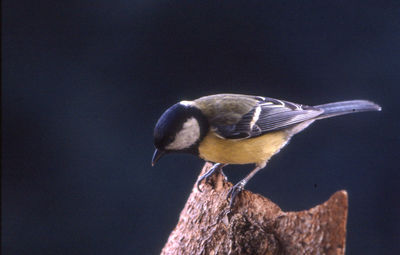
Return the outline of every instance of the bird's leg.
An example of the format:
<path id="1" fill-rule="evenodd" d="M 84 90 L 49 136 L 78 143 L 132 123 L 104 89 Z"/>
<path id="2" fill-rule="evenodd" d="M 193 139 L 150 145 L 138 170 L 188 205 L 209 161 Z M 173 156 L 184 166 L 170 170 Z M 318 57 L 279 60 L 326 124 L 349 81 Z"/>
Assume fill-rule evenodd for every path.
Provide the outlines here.
<path id="1" fill-rule="evenodd" d="M 224 177 L 225 180 L 227 180 L 227 178 L 225 174 L 223 173 L 222 168 L 228 164 L 217 163 L 213 165 L 211 169 L 209 169 L 206 173 L 199 177 L 199 179 L 197 181 L 197 188 L 201 193 L 202 191 L 199 186 L 201 181 L 205 179 L 207 181 L 209 177 L 217 171 L 221 171 L 220 172 Z"/>
<path id="2" fill-rule="evenodd" d="M 234 201 L 237 196 L 244 188 L 244 187 L 251 178 L 260 170 L 265 167 L 265 164 L 261 165 L 257 165 L 255 169 L 254 169 L 243 179 L 232 187 L 229 191 L 227 195 L 227 198 L 228 202 L 230 198 L 230 208 L 232 208 Z"/>

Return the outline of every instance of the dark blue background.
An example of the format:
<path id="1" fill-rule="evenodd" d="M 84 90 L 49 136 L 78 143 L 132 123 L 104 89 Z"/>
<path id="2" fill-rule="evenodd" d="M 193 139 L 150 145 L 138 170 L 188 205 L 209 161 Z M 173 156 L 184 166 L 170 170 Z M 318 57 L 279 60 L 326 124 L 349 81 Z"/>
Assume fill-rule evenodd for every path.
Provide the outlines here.
<path id="1" fill-rule="evenodd" d="M 396 1 L 187 1 L 48 1 L 4 0 L 2 6 L 2 249 L 5 254 L 158 254 L 173 227 L 203 163 L 200 159 L 186 155 L 170 155 L 151 168 L 150 161 L 153 150 L 152 135 L 154 124 L 165 109 L 178 101 L 221 92 L 245 93 L 279 98 L 310 105 L 348 99 L 369 99 L 382 104 L 383 112 L 353 115 L 320 121 L 299 135 L 250 182 L 247 188 L 270 198 L 285 210 L 303 210 L 327 200 L 331 194 L 340 189 L 346 189 L 349 194 L 349 210 L 347 244 L 347 254 L 395 254 L 400 252 L 400 196 L 399 151 L 400 109 L 398 101 L 400 78 L 400 4 Z M 250 171 L 251 166 L 233 166 L 224 171 L 235 181 Z"/>

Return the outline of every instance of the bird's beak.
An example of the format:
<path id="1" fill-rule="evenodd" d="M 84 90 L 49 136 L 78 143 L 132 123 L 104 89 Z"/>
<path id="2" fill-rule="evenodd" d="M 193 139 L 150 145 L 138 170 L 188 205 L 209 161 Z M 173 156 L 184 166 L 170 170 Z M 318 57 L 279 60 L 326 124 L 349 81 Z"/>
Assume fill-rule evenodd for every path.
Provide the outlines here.
<path id="1" fill-rule="evenodd" d="M 156 165 L 154 164 L 167 152 L 160 150 L 156 149 L 153 155 L 152 160 L 152 166 Z"/>

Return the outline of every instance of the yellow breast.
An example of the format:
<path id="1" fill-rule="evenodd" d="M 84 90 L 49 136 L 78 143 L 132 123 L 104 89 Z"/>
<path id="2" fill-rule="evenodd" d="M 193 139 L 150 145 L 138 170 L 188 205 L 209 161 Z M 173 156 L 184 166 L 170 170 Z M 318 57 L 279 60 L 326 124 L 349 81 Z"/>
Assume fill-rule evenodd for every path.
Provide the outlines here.
<path id="1" fill-rule="evenodd" d="M 246 139 L 224 139 L 216 136 L 214 132 L 209 132 L 208 134 L 200 144 L 199 149 L 200 157 L 208 161 L 229 164 L 247 164 L 251 163 L 262 164 L 267 161 L 284 146 L 288 139 L 286 133 L 283 131 L 276 131 L 258 137 Z"/>

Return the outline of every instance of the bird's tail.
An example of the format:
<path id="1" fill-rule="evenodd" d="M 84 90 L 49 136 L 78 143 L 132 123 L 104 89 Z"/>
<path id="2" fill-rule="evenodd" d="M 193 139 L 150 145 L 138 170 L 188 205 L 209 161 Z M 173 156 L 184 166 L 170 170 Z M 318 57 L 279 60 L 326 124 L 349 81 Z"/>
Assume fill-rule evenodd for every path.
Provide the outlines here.
<path id="1" fill-rule="evenodd" d="M 367 111 L 381 111 L 381 107 L 378 105 L 370 101 L 364 100 L 352 100 L 348 101 L 344 101 L 331 103 L 321 105 L 313 106 L 316 108 L 322 109 L 324 112 L 316 118 L 318 119 L 322 119 L 331 117 L 341 115 L 352 113 Z"/>

